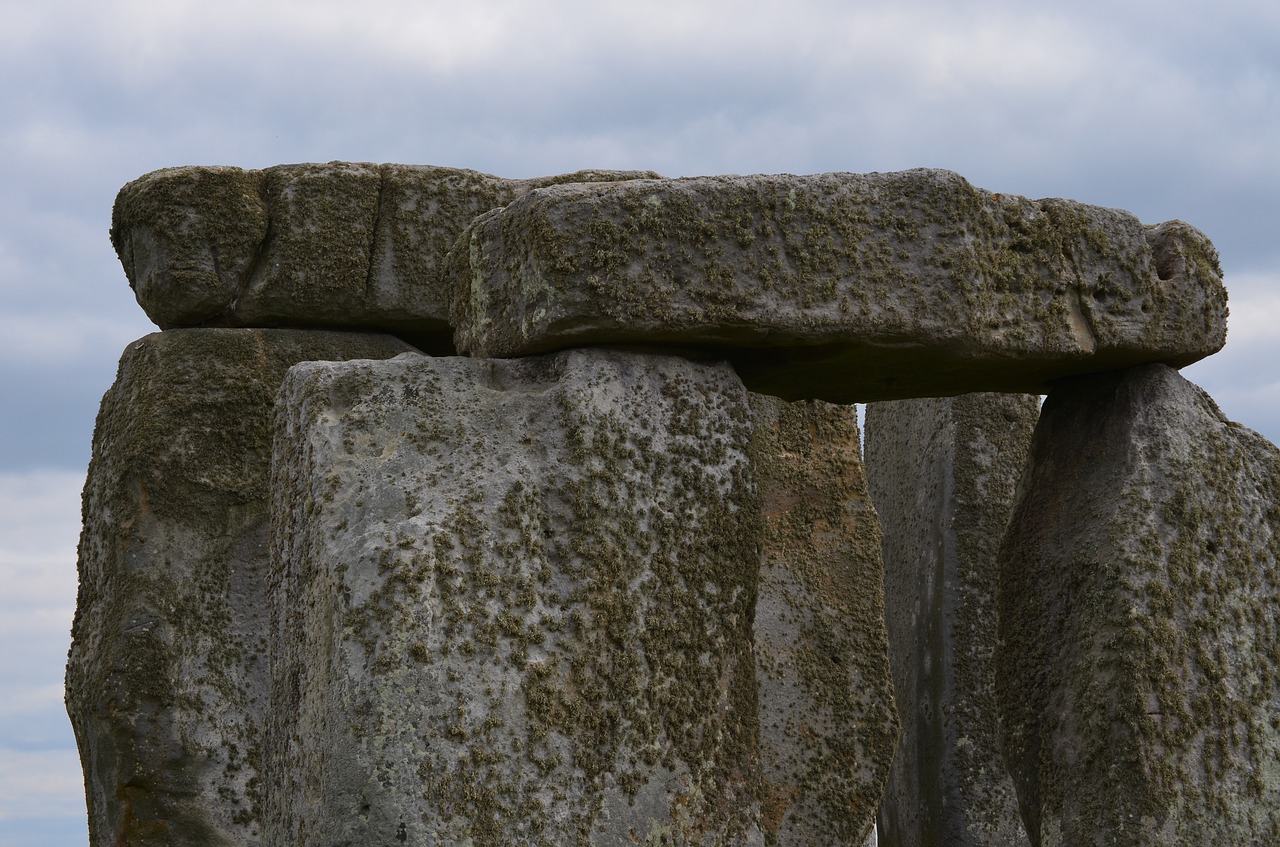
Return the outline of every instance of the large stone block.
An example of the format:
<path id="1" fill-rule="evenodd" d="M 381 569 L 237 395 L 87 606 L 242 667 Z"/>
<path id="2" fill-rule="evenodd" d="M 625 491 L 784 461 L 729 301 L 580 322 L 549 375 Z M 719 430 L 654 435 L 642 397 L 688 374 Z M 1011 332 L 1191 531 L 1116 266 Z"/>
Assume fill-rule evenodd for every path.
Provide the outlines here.
<path id="1" fill-rule="evenodd" d="M 1060 200 L 1033 200 L 979 190 L 945 171 L 916 170 L 896 174 L 726 177 L 557 186 L 531 193 L 473 221 L 450 256 L 459 283 L 454 312 L 457 349 L 477 356 L 514 356 L 598 343 L 715 347 L 730 357 L 749 389 L 790 399 L 813 398 L 846 402 L 992 391 L 1042 393 L 1052 378 L 1155 361 L 1182 366 L 1219 350 L 1225 338 L 1226 301 L 1215 250 L 1202 234 L 1179 221 L 1146 227 L 1128 213 Z"/>
<path id="2" fill-rule="evenodd" d="M 268 763 L 274 793 L 267 844 L 293 847 L 377 843 L 507 845 L 762 845 L 756 690 L 751 645 L 761 519 L 748 456 L 751 422 L 747 393 L 729 367 L 633 354 L 579 351 L 514 361 L 408 356 L 381 363 L 306 364 L 292 370 L 280 396 L 274 469 L 273 714 Z"/>
<path id="3" fill-rule="evenodd" d="M 445 255 L 471 219 L 540 186 L 564 182 L 656 177 L 652 172 L 590 171 L 530 180 L 511 180 L 449 167 L 338 163 L 283 165 L 260 170 L 219 167 L 182 167 L 154 171 L 126 185 L 116 197 L 111 238 L 140 304 L 161 328 L 201 326 L 314 326 L 395 332 L 433 349 L 451 349 L 450 309 L 451 287 L 443 272 Z"/>
<path id="4" fill-rule="evenodd" d="M 854 410 L 749 396 L 728 367 L 633 353 L 580 351 L 516 361 L 404 358 L 389 362 L 296 368 L 282 394 L 276 444 L 278 583 L 273 587 L 277 644 L 271 783 L 282 787 L 271 817 L 281 845 L 368 842 L 401 837 L 411 843 L 861 845 L 871 825 L 898 733 L 884 635 L 878 525 L 866 494 Z"/>
<path id="5" fill-rule="evenodd" d="M 1012 512 L 1016 483 L 1024 465 L 1039 412 L 1039 398 L 1033 395 L 971 394 L 958 397 L 868 403 L 866 415 L 866 459 L 871 491 L 884 531 L 886 613 L 895 688 L 904 730 L 879 817 L 880 843 L 886 847 L 1024 847 L 1029 843 L 1018 810 L 1014 787 L 1000 752 L 995 684 L 997 549 Z"/>
<path id="6" fill-rule="evenodd" d="M 254 845 L 259 839 L 262 806 L 261 743 L 268 684 L 268 488 L 273 401 L 287 367 L 304 360 L 387 357 L 412 349 L 391 337 L 322 332 L 209 329 L 157 333 L 134 342 L 124 351 L 117 380 L 102 400 L 84 498 L 85 525 L 80 544 L 80 584 L 67 677 L 67 705 L 84 766 L 92 847 Z"/>
<path id="7" fill-rule="evenodd" d="M 765 518 L 754 625 L 754 651 L 759 697 L 760 753 L 765 787 L 764 826 L 769 847 L 858 847 L 867 841 L 900 732 L 890 679 L 884 617 L 880 526 L 867 491 L 855 408 L 814 402 L 787 403 L 771 397 L 752 395 L 752 468 Z"/>
<path id="8" fill-rule="evenodd" d="M 1226 420 L 1208 396 L 1167 367 L 1150 366 L 1067 381 L 1050 394 L 1043 411 L 1009 531 L 1001 549 L 1001 644 L 997 680 L 1006 737 L 1005 747 L 1032 845 L 1098 845 L 1280 844 L 1280 544 L 1280 450 L 1258 435 Z"/>

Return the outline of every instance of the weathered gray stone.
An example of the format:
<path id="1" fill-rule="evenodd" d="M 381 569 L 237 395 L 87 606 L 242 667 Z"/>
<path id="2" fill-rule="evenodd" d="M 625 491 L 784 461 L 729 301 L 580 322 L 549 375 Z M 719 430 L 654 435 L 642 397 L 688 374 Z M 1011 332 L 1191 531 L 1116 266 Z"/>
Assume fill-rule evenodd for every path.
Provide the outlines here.
<path id="1" fill-rule="evenodd" d="M 146 336 L 125 349 L 116 383 L 103 398 L 84 497 L 85 526 L 80 545 L 80 584 L 67 677 L 67 705 L 84 765 L 92 847 L 256 845 L 260 831 L 262 794 L 260 746 L 269 675 L 267 656 L 268 486 L 273 401 L 286 369 L 301 360 L 392 356 L 412 348 L 390 337 L 323 332 L 212 329 L 174 331 Z"/>
<path id="2" fill-rule="evenodd" d="M 997 680 L 1006 737 L 1005 749 L 1031 838 L 1035 846 L 1280 844 L 1280 585 L 1280 450 L 1255 433 L 1227 421 L 1208 396 L 1167 367 L 1150 366 L 1068 381 L 1051 392 L 1043 411 L 1009 531 L 1001 549 L 1001 643 Z"/>
<path id="3" fill-rule="evenodd" d="M 726 177 L 557 186 L 528 194 L 470 224 L 450 257 L 459 283 L 454 313 L 457 349 L 477 356 L 516 356 L 575 346 L 605 344 L 686 345 L 719 350 L 730 357 L 749 389 L 790 399 L 813 398 L 844 402 L 994 391 L 1041 393 L 1052 378 L 1155 361 L 1184 365 L 1217 351 L 1225 339 L 1226 298 L 1214 249 L 1201 233 L 1177 221 L 1150 228 L 1127 213 L 1059 200 L 1035 201 L 983 191 L 945 171 L 915 170 L 896 174 Z"/>
<path id="4" fill-rule="evenodd" d="M 895 688 L 904 730 L 878 820 L 880 842 L 887 847 L 1025 847 L 1029 842 L 1019 815 L 1013 783 L 1000 753 L 995 685 L 997 549 L 1012 512 L 1016 482 L 1024 465 L 1039 411 L 1039 398 L 1033 395 L 971 394 L 953 398 L 905 400 L 867 404 L 866 451 L 871 492 L 884 530 L 886 613 Z"/>
<path id="5" fill-rule="evenodd" d="M 759 697 L 760 752 L 765 788 L 764 820 L 766 843 L 774 847 L 859 847 L 866 842 L 898 739 L 899 730 L 889 671 L 884 616 L 880 526 L 866 488 L 855 408 L 812 402 L 787 403 L 774 398 L 753 394 L 752 468 L 764 513 L 764 534 L 754 628 L 754 650 Z"/>
<path id="6" fill-rule="evenodd" d="M 657 177 L 652 172 L 590 171 L 530 180 L 511 180 L 454 168 L 333 162 L 328 164 L 282 165 L 259 171 L 225 167 L 187 167 L 158 170 L 128 184 L 117 195 L 111 237 L 137 298 L 149 317 L 163 328 L 198 326 L 313 326 L 395 332 L 433 349 L 453 349 L 448 318 L 452 291 L 443 274 L 444 257 L 471 219 L 538 187 L 565 182 Z"/>
<path id="7" fill-rule="evenodd" d="M 729 367 L 621 352 L 575 351 L 516 361 L 404 356 L 385 363 L 304 364 L 291 371 L 279 398 L 274 475 L 273 673 L 268 844 L 315 847 L 344 844 L 605 845 L 763 845 L 755 676 L 750 641 L 762 528 L 748 457 L 751 422 L 747 394 Z"/>

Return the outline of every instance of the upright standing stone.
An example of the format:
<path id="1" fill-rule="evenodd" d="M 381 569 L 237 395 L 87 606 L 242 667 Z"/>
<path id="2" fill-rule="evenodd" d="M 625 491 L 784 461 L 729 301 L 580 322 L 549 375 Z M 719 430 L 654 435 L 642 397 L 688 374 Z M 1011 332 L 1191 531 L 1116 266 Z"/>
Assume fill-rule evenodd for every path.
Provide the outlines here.
<path id="1" fill-rule="evenodd" d="M 866 447 L 872 494 L 884 528 L 887 620 L 894 680 L 905 729 L 879 818 L 880 843 L 888 847 L 1024 847 L 1029 843 L 1018 812 L 1013 784 L 1000 753 L 995 685 L 997 550 L 1012 511 L 1015 487 L 1026 457 L 1040 406 L 1035 395 L 971 394 L 953 398 L 908 400 L 867 404 Z"/>
<path id="2" fill-rule="evenodd" d="M 889 671 L 884 615 L 880 525 L 866 488 L 855 407 L 812 402 L 787 403 L 772 397 L 753 395 L 752 465 L 764 514 L 764 534 L 754 629 L 760 720 L 760 754 L 765 785 L 764 826 L 770 847 L 860 847 L 868 838 L 900 732 Z"/>
<path id="3" fill-rule="evenodd" d="M 750 640 L 759 556 L 760 514 L 749 466 L 750 410 L 746 391 L 729 367 L 621 352 L 573 351 L 553 356 L 511 361 L 405 356 L 388 362 L 302 365 L 292 370 L 280 396 L 274 471 L 273 708 L 268 764 L 273 796 L 268 845 L 290 847 L 365 844 L 763 846 L 756 687 Z"/>
<path id="4" fill-rule="evenodd" d="M 1143 847 L 1215 844 L 1280 844 L 1280 496 L 1280 450 L 1255 433 L 1227 421 L 1208 396 L 1167 367 L 1151 366 L 1068 381 L 1052 391 L 1044 407 L 1012 522 L 1001 550 L 1001 644 L 997 677 L 1009 762 L 1034 847 Z"/>
<path id="5" fill-rule="evenodd" d="M 103 398 L 84 497 L 85 526 L 80 545 L 80 587 L 67 675 L 67 705 L 84 766 L 92 847 L 199 847 L 256 845 L 261 831 L 261 742 L 268 684 L 267 575 L 268 485 L 273 401 L 287 367 L 304 360 L 391 356 L 412 348 L 390 337 L 336 333 L 221 329 L 173 331 L 146 336 L 125 349 L 116 383 Z"/>

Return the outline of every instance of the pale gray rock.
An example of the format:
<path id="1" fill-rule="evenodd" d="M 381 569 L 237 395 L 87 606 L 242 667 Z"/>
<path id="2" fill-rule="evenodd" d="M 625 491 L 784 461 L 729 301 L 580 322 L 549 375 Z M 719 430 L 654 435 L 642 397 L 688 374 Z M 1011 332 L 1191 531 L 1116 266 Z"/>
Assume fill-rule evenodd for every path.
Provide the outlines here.
<path id="1" fill-rule="evenodd" d="M 1016 483 L 1024 465 L 1039 412 L 1039 399 L 1036 395 L 972 394 L 954 397 L 868 403 L 866 414 L 866 458 L 872 496 L 884 530 L 886 615 L 897 700 L 903 723 L 903 738 L 894 761 L 879 818 L 880 843 L 888 847 L 1026 847 L 1029 842 L 1019 814 L 1014 787 L 1000 752 L 995 685 L 997 550 L 1012 512 Z"/>
<path id="2" fill-rule="evenodd" d="M 116 382 L 103 398 L 84 495 L 85 523 L 79 550 L 79 593 L 67 674 L 67 706 L 84 765 L 91 847 L 201 847 L 258 844 L 264 786 L 261 779 L 262 726 L 268 688 L 268 488 L 273 401 L 287 367 L 304 360 L 389 357 L 413 348 L 388 336 L 270 330 L 207 329 L 155 333 L 133 343 L 124 352 Z"/>
<path id="3" fill-rule="evenodd" d="M 1033 846 L 1069 847 L 1280 843 L 1280 566 L 1280 450 L 1255 433 L 1227 421 L 1208 396 L 1168 367 L 1152 366 L 1067 381 L 1050 394 L 1043 411 L 1009 531 L 1001 549 L 1000 649 L 997 681 L 1006 738 L 1005 749 Z"/>
<path id="4" fill-rule="evenodd" d="M 574 346 L 612 344 L 711 347 L 730 357 L 749 389 L 792 399 L 813 398 L 841 402 L 951 395 L 974 391 L 1042 392 L 1052 378 L 1155 361 L 1182 366 L 1219 350 L 1225 338 L 1226 299 L 1215 250 L 1202 234 L 1179 221 L 1146 227 L 1128 213 L 1060 200 L 1034 200 L 982 191 L 949 171 L 915 170 L 894 174 L 724 177 L 555 186 L 529 193 L 470 224 L 450 256 L 458 284 L 453 314 L 458 350 L 475 356 L 517 356 Z"/>
<path id="5" fill-rule="evenodd" d="M 752 395 L 752 467 L 763 511 L 764 532 L 754 627 L 754 650 L 759 696 L 760 753 L 765 787 L 764 820 L 766 843 L 773 847 L 857 847 L 875 842 L 871 829 L 900 732 L 889 673 L 883 602 L 883 573 L 880 526 L 867 491 L 855 407 L 808 402 L 787 403 L 771 397 Z"/>
<path id="6" fill-rule="evenodd" d="M 277 847 L 374 844 L 763 846 L 756 689 L 751 636 L 761 533 L 759 504 L 750 476 L 751 415 L 746 391 L 728 366 L 608 351 L 572 351 L 516 361 L 403 356 L 387 362 L 301 365 L 291 371 L 279 398 L 273 470 L 273 673 L 268 782 L 273 788 L 267 844 Z"/>
<path id="7" fill-rule="evenodd" d="M 256 171 L 227 167 L 182 167 L 154 171 L 126 185 L 118 194 L 113 213 L 112 240 L 140 304 L 159 327 L 222 326 L 279 326 L 326 327 L 394 332 L 433 350 L 452 350 L 449 313 L 452 290 L 443 272 L 445 256 L 462 230 L 475 217 L 539 187 L 569 181 L 602 181 L 658 176 L 651 172 L 592 170 L 530 180 L 505 179 L 473 171 L 442 167 L 336 162 L 325 164 L 282 165 Z"/>

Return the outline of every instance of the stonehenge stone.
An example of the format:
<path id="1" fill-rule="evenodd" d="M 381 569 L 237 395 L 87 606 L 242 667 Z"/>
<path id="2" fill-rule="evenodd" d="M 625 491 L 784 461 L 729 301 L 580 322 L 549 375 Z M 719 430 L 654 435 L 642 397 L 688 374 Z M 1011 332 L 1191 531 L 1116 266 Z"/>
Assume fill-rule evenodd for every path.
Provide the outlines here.
<path id="1" fill-rule="evenodd" d="M 1032 200 L 978 190 L 957 175 L 935 169 L 897 173 L 711 177 L 554 186 L 530 193 L 472 222 L 449 257 L 457 284 L 453 314 L 457 350 L 476 356 L 518 356 L 592 344 L 712 348 L 729 357 L 749 389 L 790 399 L 817 398 L 839 403 L 992 391 L 1043 393 L 1054 378 L 1151 362 L 1183 366 L 1219 350 L 1225 339 L 1226 298 L 1215 249 L 1201 233 L 1178 221 L 1146 227 L 1128 213 L 1061 200 Z"/>
<path id="2" fill-rule="evenodd" d="M 747 458 L 752 423 L 746 392 L 730 367 L 610 351 L 574 351 L 514 361 L 404 356 L 385 362 L 298 365 L 281 391 L 275 440 L 272 718 L 267 753 L 269 783 L 277 788 L 269 813 L 269 847 L 391 843 L 501 845 L 764 845 L 754 669 L 750 642 L 762 520 Z"/>
<path id="3" fill-rule="evenodd" d="M 1230 422 L 1175 369 L 1218 351 L 1225 339 L 1226 297 L 1213 244 L 1180 220 L 1146 226 L 1124 211 L 986 192 L 947 171 L 664 179 L 649 171 L 590 171 L 523 181 L 445 167 L 333 162 L 265 168 L 193 167 L 158 170 L 124 186 L 116 199 L 110 236 L 140 305 L 164 331 L 129 345 L 99 415 L 85 493 L 79 593 L 67 669 L 67 706 L 85 769 L 91 847 L 346 847 L 357 844 L 709 847 L 866 847 L 895 846 L 1070 847 L 1280 843 L 1280 449 Z M 854 408 L 869 400 L 866 467 Z"/>
<path id="4" fill-rule="evenodd" d="M 765 791 L 764 826 L 769 847 L 862 847 L 870 830 L 898 740 L 899 728 L 889 672 L 884 616 L 880 525 L 867 490 L 855 408 L 812 401 L 788 402 L 752 394 L 752 467 L 763 512 L 764 535 L 754 622 L 754 650 L 759 701 L 760 751 Z"/>
<path id="5" fill-rule="evenodd" d="M 996 676 L 1008 759 L 1033 846 L 1280 844 L 1280 546 L 1280 450 L 1257 434 L 1226 420 L 1209 396 L 1168 367 L 1156 365 L 1063 381 L 1045 403 L 1000 560 L 1000 639 Z"/>
<path id="6" fill-rule="evenodd" d="M 83 501 L 85 523 L 79 550 L 79 592 L 67 673 L 66 702 L 84 766 L 91 847 L 201 847 L 258 844 L 263 794 L 261 748 L 268 684 L 268 488 L 273 401 L 287 367 L 302 360 L 392 356 L 413 348 L 388 336 L 275 330 L 199 329 L 151 334 L 131 344 L 123 354 L 116 382 L 103 398 Z"/>
<path id="7" fill-rule="evenodd" d="M 1011 515 L 1016 484 L 1026 458 L 1040 408 L 1037 395 L 969 394 L 953 398 L 933 398 L 870 403 L 866 412 L 866 461 L 872 495 L 884 534 L 886 612 L 891 661 L 903 733 L 878 820 L 880 843 L 886 847 L 1025 847 L 1030 844 L 1020 818 L 1013 784 L 1000 752 L 995 684 L 997 549 Z"/>
<path id="8" fill-rule="evenodd" d="M 401 357 L 391 362 L 301 365 L 290 373 L 279 407 L 276 468 L 278 583 L 273 589 L 277 643 L 270 782 L 282 786 L 271 829 L 282 845 L 372 842 L 402 835 L 411 843 L 863 845 L 871 826 L 898 735 L 885 643 L 878 523 L 867 496 L 854 409 L 748 395 L 726 366 L 616 351 L 578 351 L 517 361 Z"/>
<path id="9" fill-rule="evenodd" d="M 256 171 L 229 167 L 183 167 L 158 170 L 127 184 L 118 194 L 113 211 L 112 240 L 137 299 L 152 320 L 163 329 L 198 326 L 321 327 L 393 332 L 433 350 L 452 350 L 449 314 L 452 287 L 443 274 L 444 258 L 462 229 L 475 217 L 538 187 L 568 181 L 614 180 L 658 176 L 652 172 L 590 170 L 540 179 L 512 180 L 455 168 L 334 162 L 327 164 L 282 165 Z"/>

